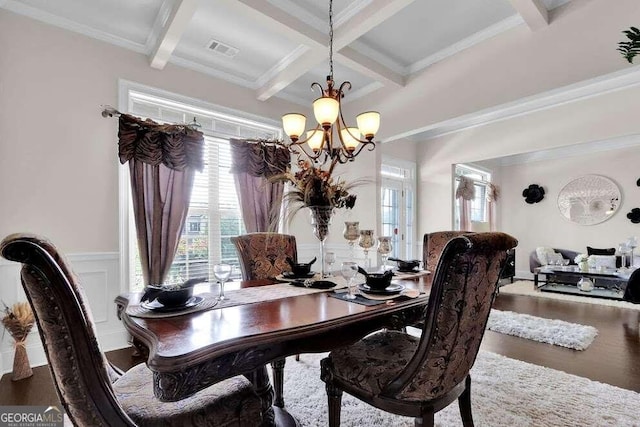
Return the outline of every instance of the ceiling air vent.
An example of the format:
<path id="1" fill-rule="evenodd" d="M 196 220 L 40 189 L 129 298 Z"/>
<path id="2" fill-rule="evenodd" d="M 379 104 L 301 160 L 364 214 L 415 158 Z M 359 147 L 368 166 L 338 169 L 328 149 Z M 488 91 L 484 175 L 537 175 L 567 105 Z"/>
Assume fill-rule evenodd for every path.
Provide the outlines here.
<path id="1" fill-rule="evenodd" d="M 217 53 L 225 56 L 231 58 L 235 57 L 239 51 L 238 49 L 228 45 L 216 40 L 212 40 L 207 44 L 207 48 Z"/>

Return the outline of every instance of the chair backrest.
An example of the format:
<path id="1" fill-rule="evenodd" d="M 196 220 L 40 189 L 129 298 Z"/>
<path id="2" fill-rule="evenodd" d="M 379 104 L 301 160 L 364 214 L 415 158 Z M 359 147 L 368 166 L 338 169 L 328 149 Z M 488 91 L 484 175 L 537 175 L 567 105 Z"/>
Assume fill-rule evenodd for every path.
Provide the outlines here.
<path id="1" fill-rule="evenodd" d="M 401 399 L 419 400 L 434 399 L 442 396 L 464 381 L 476 358 L 496 292 L 498 282 L 508 251 L 517 245 L 517 240 L 504 233 L 493 232 L 471 234 L 454 238 L 446 244 L 435 271 L 428 304 L 426 309 L 422 336 L 416 353 L 396 379 L 382 393 Z"/>
<path id="2" fill-rule="evenodd" d="M 253 280 L 273 278 L 285 271 L 291 271 L 291 268 L 286 259 L 288 257 L 297 263 L 297 248 L 295 236 L 276 233 L 264 232 L 257 232 L 230 238 L 236 247 L 239 256 L 242 275 L 243 280 Z"/>
<path id="3" fill-rule="evenodd" d="M 640 304 L 640 269 L 635 269 L 629 278 L 625 291 L 623 298 L 624 301 L 630 302 L 636 304 Z"/>
<path id="4" fill-rule="evenodd" d="M 455 237 L 470 234 L 473 232 L 465 231 L 436 231 L 438 232 L 426 233 L 423 237 L 423 269 L 434 272 L 443 250 L 448 241 Z"/>
<path id="5" fill-rule="evenodd" d="M 23 287 L 34 314 L 59 398 L 74 425 L 87 426 L 135 425 L 121 408 L 111 386 L 109 365 L 99 347 L 92 318 L 76 277 L 63 257 L 51 243 L 42 237 L 28 234 L 16 234 L 6 237 L 0 244 L 0 255 L 9 260 L 22 263 L 21 277 Z"/>

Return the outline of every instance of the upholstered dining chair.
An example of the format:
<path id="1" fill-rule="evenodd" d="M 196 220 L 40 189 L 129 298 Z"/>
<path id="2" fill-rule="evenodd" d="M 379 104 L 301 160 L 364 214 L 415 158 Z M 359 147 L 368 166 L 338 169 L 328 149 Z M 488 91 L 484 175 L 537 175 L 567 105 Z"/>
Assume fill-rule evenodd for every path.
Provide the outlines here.
<path id="1" fill-rule="evenodd" d="M 230 237 L 236 248 L 239 258 L 242 276 L 243 280 L 256 280 L 269 278 L 273 278 L 285 271 L 290 271 L 291 268 L 286 259 L 289 257 L 295 262 L 297 262 L 297 249 L 295 236 L 277 233 L 265 232 L 259 232 Z"/>
<path id="2" fill-rule="evenodd" d="M 291 267 L 287 261 L 287 256 L 297 263 L 297 246 L 295 236 L 270 232 L 257 232 L 232 237 L 230 238 L 236 248 L 239 258 L 243 280 L 257 280 L 274 278 L 285 271 L 291 271 Z M 285 358 L 272 363 L 274 386 L 274 406 L 284 407 L 283 387 Z M 296 355 L 296 360 L 299 360 L 299 355 Z"/>
<path id="3" fill-rule="evenodd" d="M 7 237 L 0 244 L 0 254 L 7 259 L 24 264 L 21 271 L 22 284 L 33 311 L 58 396 L 71 422 L 77 426 L 134 426 L 138 425 L 169 426 L 242 426 L 251 427 L 262 424 L 261 401 L 248 379 L 239 376 L 228 379 L 196 393 L 191 397 L 175 402 L 161 402 L 153 395 L 153 373 L 142 363 L 124 373 L 109 364 L 99 347 L 91 314 L 81 286 L 65 259 L 51 243 L 42 237 L 26 234 L 15 234 Z"/>
<path id="4" fill-rule="evenodd" d="M 640 269 L 636 269 L 630 276 L 628 280 L 626 288 L 624 293 L 623 300 L 629 302 L 636 304 L 640 304 Z"/>
<path id="5" fill-rule="evenodd" d="M 442 252 L 448 241 L 455 237 L 471 234 L 473 232 L 465 231 L 436 231 L 438 232 L 426 233 L 423 237 L 423 265 L 424 269 L 429 271 L 434 272 Z"/>
<path id="6" fill-rule="evenodd" d="M 435 270 L 428 304 L 425 310 L 422 333 L 420 339 L 402 332 L 386 330 L 371 335 L 354 344 L 334 350 L 321 363 L 321 378 L 326 384 L 329 413 L 329 427 L 336 427 L 340 425 L 341 398 L 344 391 L 369 404 L 392 413 L 416 418 L 415 426 L 433 426 L 434 414 L 458 399 L 463 425 L 473 426 L 471 406 L 471 379 L 469 372 L 476 359 L 507 252 L 518 244 L 514 238 L 504 233 L 478 233 L 453 238 L 445 246 Z"/>

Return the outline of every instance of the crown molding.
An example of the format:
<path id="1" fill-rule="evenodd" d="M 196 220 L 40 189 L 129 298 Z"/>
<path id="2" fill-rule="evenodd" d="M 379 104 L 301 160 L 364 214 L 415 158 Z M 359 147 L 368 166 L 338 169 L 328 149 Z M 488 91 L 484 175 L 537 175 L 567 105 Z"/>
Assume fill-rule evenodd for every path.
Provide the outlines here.
<path id="1" fill-rule="evenodd" d="M 243 78 L 233 74 L 219 70 L 209 66 L 198 63 L 194 61 L 183 58 L 174 53 L 169 60 L 169 62 L 175 65 L 221 79 L 226 81 L 249 89 L 256 90 L 257 88 L 255 83 L 247 78 Z"/>
<path id="2" fill-rule="evenodd" d="M 516 117 L 578 101 L 635 86 L 640 84 L 640 66 L 633 66 L 625 69 L 572 84 L 503 104 L 478 111 L 395 135 L 384 139 L 384 143 L 404 138 L 422 141 L 471 128 L 486 125 L 491 123 Z"/>
<path id="3" fill-rule="evenodd" d="M 502 157 L 498 159 L 500 166 L 509 166 L 555 159 L 575 157 L 602 152 L 633 147 L 640 145 L 640 134 L 634 134 L 603 140 L 591 141 L 543 150 Z"/>
<path id="4" fill-rule="evenodd" d="M 275 64 L 272 68 L 268 70 L 259 77 L 258 78 L 255 83 L 255 89 L 262 87 L 267 84 L 270 80 L 274 78 L 278 75 L 284 70 L 296 61 L 304 54 L 311 49 L 308 45 L 300 44 L 296 48 L 283 58 Z"/>
<path id="5" fill-rule="evenodd" d="M 139 53 L 148 54 L 146 45 L 139 43 L 99 30 L 95 29 L 83 24 L 64 18 L 43 11 L 15 0 L 7 0 L 3 3 L 0 3 L 0 7 L 15 13 L 70 31 L 78 33 Z"/>

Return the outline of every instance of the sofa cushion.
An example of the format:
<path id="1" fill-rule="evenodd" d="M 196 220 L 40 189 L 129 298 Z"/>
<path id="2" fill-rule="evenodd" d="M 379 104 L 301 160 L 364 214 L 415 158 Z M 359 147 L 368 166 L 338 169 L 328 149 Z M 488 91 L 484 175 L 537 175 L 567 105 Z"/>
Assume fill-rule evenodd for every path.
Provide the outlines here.
<path id="1" fill-rule="evenodd" d="M 588 263 L 590 267 L 598 268 L 600 267 L 604 267 L 612 269 L 616 269 L 616 256 L 612 255 L 590 255 Z"/>
<path id="2" fill-rule="evenodd" d="M 615 255 L 616 249 L 614 248 L 607 248 L 605 249 L 595 248 L 588 246 L 587 247 L 587 255 Z"/>
<path id="3" fill-rule="evenodd" d="M 549 247 L 537 247 L 536 250 L 536 255 L 541 265 L 545 265 L 549 264 L 549 261 L 548 258 L 550 254 L 552 258 L 556 252 L 553 248 Z"/>
<path id="4" fill-rule="evenodd" d="M 560 263 L 559 262 L 563 260 L 562 254 L 555 252 L 551 253 L 546 253 L 547 259 L 547 264 L 555 265 Z"/>

